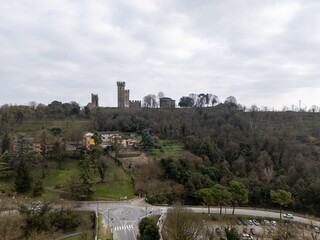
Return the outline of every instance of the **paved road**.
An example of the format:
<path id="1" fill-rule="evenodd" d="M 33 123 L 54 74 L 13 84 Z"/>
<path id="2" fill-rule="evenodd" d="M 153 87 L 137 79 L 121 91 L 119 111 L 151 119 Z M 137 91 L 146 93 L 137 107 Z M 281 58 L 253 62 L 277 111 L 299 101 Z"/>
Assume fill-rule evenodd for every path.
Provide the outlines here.
<path id="1" fill-rule="evenodd" d="M 82 209 L 98 210 L 99 213 L 103 214 L 105 218 L 112 227 L 115 240 L 135 240 L 138 233 L 138 223 L 141 219 L 147 215 L 154 214 L 162 214 L 166 213 L 169 207 L 160 207 L 148 205 L 141 199 L 137 199 L 130 202 L 116 203 L 102 203 L 90 202 L 82 203 L 78 206 Z M 278 218 L 281 216 L 276 212 L 241 208 L 243 209 L 236 209 L 235 214 L 247 215 L 255 217 L 256 216 L 263 217 Z M 293 221 L 295 221 L 307 224 L 312 224 L 320 227 L 320 221 L 312 221 L 306 218 L 295 216 Z M 199 207 L 187 207 L 197 213 L 207 213 L 207 208 Z M 223 208 L 223 214 L 232 214 L 232 209 L 230 208 Z M 211 208 L 211 213 L 219 213 L 219 208 Z"/>
<path id="2" fill-rule="evenodd" d="M 162 214 L 162 211 L 166 211 L 160 208 L 145 204 L 142 199 L 138 199 L 131 202 L 117 203 L 103 203 L 101 202 L 97 203 L 93 202 L 87 203 L 80 203 L 77 207 L 82 209 L 87 210 L 97 211 L 103 215 L 107 223 L 112 227 L 113 235 L 115 240 L 135 240 L 138 233 L 138 223 L 141 219 L 147 215 L 154 214 Z"/>

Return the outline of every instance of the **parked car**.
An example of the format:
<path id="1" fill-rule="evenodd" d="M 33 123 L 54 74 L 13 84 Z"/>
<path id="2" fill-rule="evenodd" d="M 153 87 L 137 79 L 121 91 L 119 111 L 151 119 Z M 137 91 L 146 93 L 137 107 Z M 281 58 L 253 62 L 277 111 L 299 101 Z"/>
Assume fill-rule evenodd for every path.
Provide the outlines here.
<path id="1" fill-rule="evenodd" d="M 215 227 L 215 231 L 217 235 L 221 235 L 221 231 L 222 233 L 221 228 L 217 227 L 216 229 Z"/>
<path id="2" fill-rule="evenodd" d="M 253 225 L 253 221 L 249 219 L 248 221 L 247 221 L 249 225 Z"/>
<path id="3" fill-rule="evenodd" d="M 246 220 L 242 219 L 240 219 L 243 225 L 246 226 L 248 224 Z"/>
<path id="4" fill-rule="evenodd" d="M 241 237 L 243 237 L 240 239 L 245 240 L 252 240 L 253 239 L 252 236 L 248 235 L 250 234 L 243 233 Z"/>
<path id="5" fill-rule="evenodd" d="M 256 236 L 257 235 L 257 231 L 253 228 L 252 229 L 251 227 L 250 232 L 253 236 Z"/>
<path id="6" fill-rule="evenodd" d="M 237 218 L 236 221 L 237 225 L 242 225 L 242 223 L 241 219 Z"/>
<path id="7" fill-rule="evenodd" d="M 315 227 L 315 231 L 316 233 L 320 233 L 320 231 L 319 227 Z"/>
<path id="8" fill-rule="evenodd" d="M 277 226 L 277 222 L 273 220 L 272 222 L 271 220 L 271 224 L 274 226 Z"/>
<path id="9" fill-rule="evenodd" d="M 287 213 L 283 214 L 284 219 L 285 218 L 292 219 L 294 218 L 292 214 L 288 213 Z"/>
<path id="10" fill-rule="evenodd" d="M 260 222 L 258 220 L 254 219 L 253 220 L 254 225 L 259 226 L 260 224 Z"/>
<path id="11" fill-rule="evenodd" d="M 264 224 L 266 225 L 270 225 L 270 221 L 268 220 L 263 220 Z"/>

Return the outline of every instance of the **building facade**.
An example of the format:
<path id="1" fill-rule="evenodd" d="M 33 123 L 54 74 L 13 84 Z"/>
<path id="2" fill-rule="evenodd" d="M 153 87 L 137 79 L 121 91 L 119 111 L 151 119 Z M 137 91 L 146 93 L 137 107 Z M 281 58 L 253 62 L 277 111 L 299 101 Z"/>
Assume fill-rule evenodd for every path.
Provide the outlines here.
<path id="1" fill-rule="evenodd" d="M 118 108 L 129 108 L 129 94 L 130 94 L 129 90 L 126 90 L 125 87 L 125 82 L 117 82 L 118 96 Z"/>
<path id="2" fill-rule="evenodd" d="M 141 108 L 141 101 L 133 100 L 135 101 L 130 101 L 130 90 L 129 90 L 125 88 L 126 83 L 124 82 L 117 82 L 118 98 L 118 108 Z"/>
<path id="3" fill-rule="evenodd" d="M 172 99 L 168 97 L 163 97 L 161 98 L 160 99 L 160 108 L 175 108 L 175 100 Z"/>
<path id="4" fill-rule="evenodd" d="M 94 108 L 99 107 L 99 99 L 98 94 L 93 94 L 92 92 L 91 97 L 91 103 Z"/>

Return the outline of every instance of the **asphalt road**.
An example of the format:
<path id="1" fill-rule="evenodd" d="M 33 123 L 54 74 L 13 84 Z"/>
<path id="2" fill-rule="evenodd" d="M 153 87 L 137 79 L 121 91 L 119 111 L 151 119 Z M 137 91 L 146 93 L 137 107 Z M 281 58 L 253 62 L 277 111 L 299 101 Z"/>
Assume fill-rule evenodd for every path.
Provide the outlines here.
<path id="1" fill-rule="evenodd" d="M 98 210 L 99 213 L 103 214 L 103 215 L 112 228 L 115 240 L 136 240 L 136 237 L 139 232 L 138 229 L 138 223 L 141 219 L 147 215 L 154 214 L 160 214 L 166 213 L 169 207 L 160 207 L 148 205 L 141 199 L 138 199 L 121 203 L 85 202 L 80 203 L 79 207 L 82 209 Z M 270 211 L 259 210 L 246 208 L 235 209 L 235 214 L 238 214 L 252 216 L 252 218 L 257 217 L 265 217 L 276 218 L 276 219 L 280 217 L 279 213 Z M 295 216 L 293 220 L 299 222 L 306 224 L 312 224 L 320 227 L 320 221 L 313 220 L 303 217 Z M 201 207 L 187 207 L 194 212 L 199 213 L 203 213 L 207 214 L 207 208 Z M 223 214 L 232 214 L 232 209 L 230 208 L 223 208 Z M 214 207 L 210 209 L 212 213 L 219 213 L 220 209 Z"/>

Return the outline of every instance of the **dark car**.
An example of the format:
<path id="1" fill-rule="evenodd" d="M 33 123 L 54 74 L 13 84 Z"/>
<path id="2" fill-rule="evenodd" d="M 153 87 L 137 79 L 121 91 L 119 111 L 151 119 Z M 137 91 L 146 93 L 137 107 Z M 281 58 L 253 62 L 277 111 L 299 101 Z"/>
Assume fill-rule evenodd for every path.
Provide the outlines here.
<path id="1" fill-rule="evenodd" d="M 260 222 L 258 220 L 254 219 L 253 220 L 254 225 L 259 226 L 260 224 Z"/>
<path id="2" fill-rule="evenodd" d="M 221 231 L 222 233 L 221 228 L 217 227 L 216 229 L 215 227 L 215 231 L 217 235 L 221 235 Z"/>

